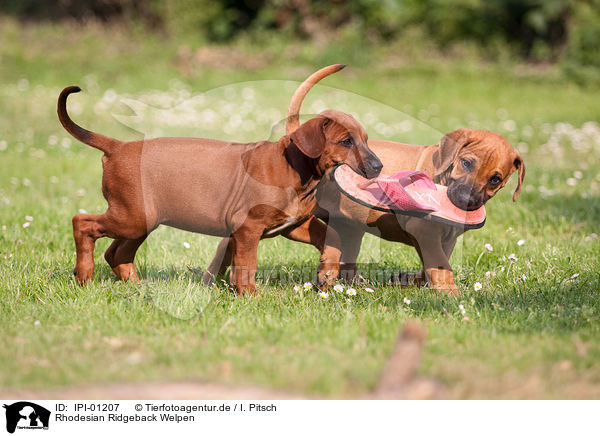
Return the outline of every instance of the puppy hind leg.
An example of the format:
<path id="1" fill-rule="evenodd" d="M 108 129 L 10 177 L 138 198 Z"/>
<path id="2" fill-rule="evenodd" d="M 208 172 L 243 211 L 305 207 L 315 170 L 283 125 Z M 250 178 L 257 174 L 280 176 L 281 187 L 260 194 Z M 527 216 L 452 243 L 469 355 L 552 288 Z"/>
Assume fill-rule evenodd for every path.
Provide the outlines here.
<path id="1" fill-rule="evenodd" d="M 106 251 L 104 255 L 105 259 L 119 279 L 126 281 L 130 280 L 135 281 L 139 280 L 134 264 L 135 255 L 138 249 L 148 236 L 146 235 L 139 238 L 131 240 L 125 239 L 115 239 Z"/>
<path id="2" fill-rule="evenodd" d="M 420 247 L 418 243 L 415 243 L 415 249 L 420 257 L 422 268 L 417 272 L 408 272 L 408 271 L 401 273 L 401 274 L 397 283 L 393 280 L 392 281 L 393 283 L 398 284 L 402 287 L 411 286 L 424 287 L 430 285 L 429 280 L 425 271 L 423 254 Z"/>
<path id="3" fill-rule="evenodd" d="M 227 269 L 231 265 L 233 254 L 233 245 L 232 238 L 223 238 L 219 243 L 214 257 L 209 266 L 202 277 L 202 284 L 209 286 L 213 286 L 215 277 L 224 275 Z"/>
<path id="4" fill-rule="evenodd" d="M 101 237 L 106 236 L 105 225 L 106 218 L 105 215 L 77 214 L 72 219 L 73 229 L 73 233 L 76 249 L 76 264 L 73 271 L 76 279 L 79 284 L 84 284 L 92 280 L 94 269 L 94 253 L 95 241 Z"/>
<path id="5" fill-rule="evenodd" d="M 336 223 L 334 222 L 332 227 L 336 230 L 340 237 L 342 242 L 342 251 L 340 263 L 340 280 L 341 280 L 347 283 L 363 280 L 363 277 L 359 274 L 357 260 L 361 247 L 363 238 L 365 233 L 360 226 L 356 226 L 349 223 Z"/>

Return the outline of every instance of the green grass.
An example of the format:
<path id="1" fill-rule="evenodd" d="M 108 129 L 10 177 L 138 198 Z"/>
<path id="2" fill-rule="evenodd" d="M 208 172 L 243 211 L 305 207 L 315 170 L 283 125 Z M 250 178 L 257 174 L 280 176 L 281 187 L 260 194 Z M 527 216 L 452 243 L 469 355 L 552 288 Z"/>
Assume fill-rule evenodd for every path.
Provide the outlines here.
<path id="1" fill-rule="evenodd" d="M 110 240 L 97 241 L 95 281 L 82 289 L 73 280 L 74 249 L 70 219 L 80 209 L 103 212 L 105 204 L 100 192 L 101 164 L 99 152 L 69 139 L 55 116 L 56 97 L 63 86 L 78 83 L 86 91 L 70 99 L 73 117 L 84 126 L 123 139 L 139 137 L 141 133 L 192 134 L 243 140 L 267 138 L 272 124 L 282 118 L 294 85 L 283 82 L 240 83 L 264 79 L 299 80 L 325 63 L 346 62 L 346 53 L 295 44 L 289 51 L 275 42 L 262 52 L 243 43 L 213 51 L 231 50 L 243 56 L 266 55 L 273 60 L 250 71 L 199 60 L 189 71 L 178 62 L 178 43 L 111 29 L 43 25 L 35 28 L 4 20 L 0 24 L 0 284 L 0 387 L 40 388 L 107 382 L 195 379 L 256 384 L 300 392 L 333 395 L 362 394 L 373 387 L 401 325 L 408 319 L 419 319 L 429 331 L 421 374 L 441 379 L 455 398 L 598 398 L 600 391 L 600 240 L 590 235 L 600 232 L 600 129 L 596 124 L 600 115 L 599 91 L 565 82 L 552 73 L 523 73 L 521 68 L 440 59 L 392 63 L 392 51 L 380 50 L 328 80 L 306 100 L 306 111 L 321 105 L 356 112 L 372 137 L 388 137 L 408 142 L 437 142 L 443 133 L 463 125 L 501 131 L 522 152 L 527 165 L 526 187 L 516 205 L 510 201 L 514 180 L 487 206 L 488 220 L 483 229 L 469 232 L 460 240 L 452 260 L 463 296 L 454 300 L 425 289 L 391 287 L 382 282 L 372 283 L 373 295 L 358 287 L 358 295 L 350 298 L 332 291 L 324 301 L 314 293 L 296 293 L 292 285 L 304 282 L 319 262 L 314 248 L 279 238 L 260 243 L 259 266 L 265 273 L 258 283 L 262 298 L 237 298 L 224 283 L 213 289 L 202 287 L 193 268 L 206 268 L 218 239 L 163 227 L 152 234 L 135 259 L 144 282 L 134 285 L 117 282 L 101 256 Z M 420 267 L 413 249 L 367 236 L 360 257 L 366 276 L 380 270 L 415 270 Z M 211 126 L 171 123 L 160 114 L 184 111 L 187 97 L 206 90 L 206 97 L 187 112 L 193 114 L 210 107 L 223 116 Z M 254 89 L 254 104 L 241 118 L 251 126 L 228 133 L 226 116 L 240 112 L 244 88 Z M 151 107 L 131 110 L 122 98 L 145 102 Z M 231 91 L 215 88 L 233 83 L 230 105 L 220 105 Z M 66 42 L 68 32 L 81 32 L 80 43 Z M 411 121 L 409 132 L 393 126 L 402 121 Z M 473 291 L 475 281 L 483 284 L 482 291 Z M 104 92 L 113 88 L 114 98 Z M 518 261 L 507 260 L 513 252 Z"/>

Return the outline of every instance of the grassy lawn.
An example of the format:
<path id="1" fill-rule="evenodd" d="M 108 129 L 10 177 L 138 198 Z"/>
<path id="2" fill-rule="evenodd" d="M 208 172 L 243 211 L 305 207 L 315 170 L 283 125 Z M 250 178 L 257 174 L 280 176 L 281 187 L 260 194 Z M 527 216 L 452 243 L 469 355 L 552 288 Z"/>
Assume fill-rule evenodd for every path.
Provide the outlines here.
<path id="1" fill-rule="evenodd" d="M 141 34 L 60 26 L 25 27 L 3 19 L 0 27 L 0 305 L 0 388 L 42 388 L 106 382 L 197 379 L 268 386 L 298 392 L 333 396 L 363 394 L 373 387 L 401 326 L 407 319 L 419 319 L 429 331 L 421 373 L 443 381 L 453 398 L 600 398 L 600 222 L 600 101 L 597 89 L 576 87 L 553 72 L 439 58 L 412 63 L 383 50 L 359 58 L 313 46 L 271 46 L 263 52 L 242 41 L 231 47 L 215 47 L 194 57 L 187 48 Z M 93 214 L 106 208 L 100 191 L 101 153 L 71 139 L 58 122 L 55 109 L 57 95 L 65 85 L 80 84 L 85 92 L 70 98 L 70 114 L 83 126 L 124 140 L 144 135 L 193 135 L 254 141 L 279 134 L 270 127 L 283 118 L 296 82 L 324 64 L 355 62 L 311 93 L 304 106 L 307 113 L 329 107 L 359 115 L 370 136 L 417 143 L 435 143 L 444 133 L 459 127 L 484 128 L 500 132 L 522 153 L 527 166 L 526 186 L 516 205 L 510 200 L 515 179 L 487 205 L 487 225 L 460 238 L 452 260 L 462 295 L 459 299 L 440 296 L 427 289 L 394 287 L 380 281 L 369 284 L 376 292 L 368 294 L 361 285 L 353 298 L 332 291 L 324 301 L 313 292 L 295 292 L 292 287 L 311 278 L 319 259 L 314 248 L 279 238 L 261 243 L 259 248 L 260 298 L 237 298 L 223 282 L 214 288 L 204 288 L 195 269 L 207 267 L 218 239 L 163 227 L 154 232 L 140 250 L 136 259 L 143 282 L 134 286 L 116 281 L 102 255 L 110 240 L 97 241 L 95 282 L 82 289 L 73 280 L 74 249 L 70 218 L 82 208 Z M 412 248 L 367 237 L 359 258 L 368 274 L 378 269 L 417 270 L 420 264 Z M 239 67 L 221 62 L 223 52 L 238 60 Z M 72 31 L 80 33 L 79 42 L 67 42 Z"/>

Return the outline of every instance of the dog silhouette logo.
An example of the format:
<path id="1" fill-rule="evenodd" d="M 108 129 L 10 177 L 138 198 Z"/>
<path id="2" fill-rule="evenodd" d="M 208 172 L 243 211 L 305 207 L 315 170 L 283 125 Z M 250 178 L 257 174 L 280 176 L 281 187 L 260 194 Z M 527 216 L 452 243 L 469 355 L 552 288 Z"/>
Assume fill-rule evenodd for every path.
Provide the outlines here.
<path id="1" fill-rule="evenodd" d="M 7 405 L 2 405 L 6 410 L 6 428 L 9 433 L 14 433 L 16 429 L 48 429 L 50 416 L 51 412 L 43 407 L 31 402 L 22 401 Z"/>

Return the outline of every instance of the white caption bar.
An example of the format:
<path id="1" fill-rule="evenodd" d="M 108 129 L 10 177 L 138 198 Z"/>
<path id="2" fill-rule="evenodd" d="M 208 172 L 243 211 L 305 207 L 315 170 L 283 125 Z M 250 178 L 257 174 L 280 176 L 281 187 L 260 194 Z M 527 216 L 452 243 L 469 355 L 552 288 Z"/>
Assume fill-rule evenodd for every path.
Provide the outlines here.
<path id="1" fill-rule="evenodd" d="M 600 403 L 596 401 L 378 401 L 203 401 L 152 401 L 144 400 L 128 401 L 26 400 L 17 399 L 3 401 L 5 413 L 2 413 L 0 434 L 14 434 L 19 436 L 88 435 L 163 434 L 233 434 L 288 435 L 313 433 L 322 434 L 373 434 L 377 435 L 396 434 L 492 435 L 521 434 L 586 434 L 597 431 L 596 416 Z"/>

